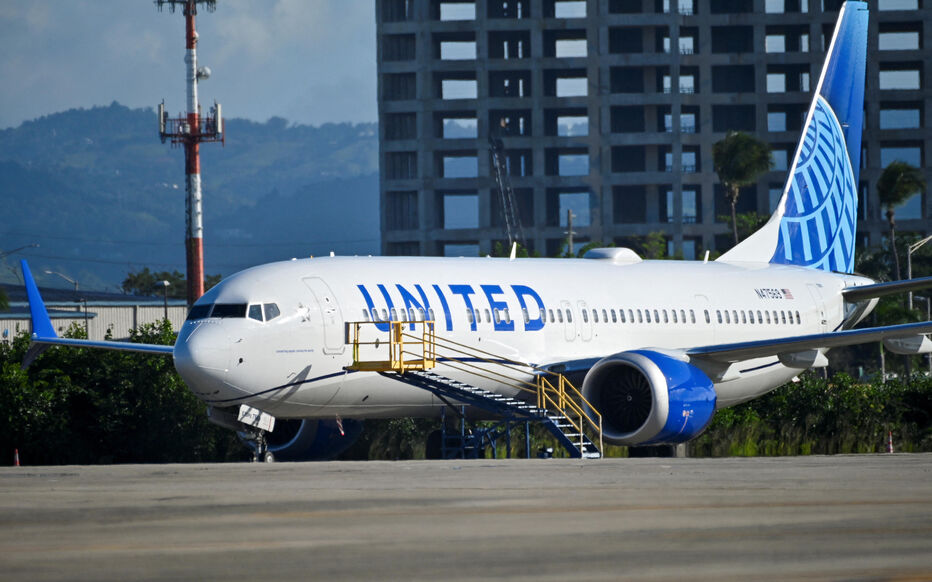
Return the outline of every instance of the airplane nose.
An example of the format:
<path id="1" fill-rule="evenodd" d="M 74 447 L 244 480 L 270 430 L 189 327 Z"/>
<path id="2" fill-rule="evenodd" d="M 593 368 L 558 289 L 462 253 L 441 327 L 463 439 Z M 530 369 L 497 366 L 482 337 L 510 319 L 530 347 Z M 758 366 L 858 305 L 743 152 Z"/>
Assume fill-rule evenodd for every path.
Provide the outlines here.
<path id="1" fill-rule="evenodd" d="M 219 325 L 205 323 L 189 324 L 185 326 L 175 346 L 174 355 L 175 368 L 191 391 L 202 400 L 213 401 L 239 396 L 238 390 L 236 396 L 227 393 L 232 389 L 225 383 L 230 361 L 230 342 Z"/>

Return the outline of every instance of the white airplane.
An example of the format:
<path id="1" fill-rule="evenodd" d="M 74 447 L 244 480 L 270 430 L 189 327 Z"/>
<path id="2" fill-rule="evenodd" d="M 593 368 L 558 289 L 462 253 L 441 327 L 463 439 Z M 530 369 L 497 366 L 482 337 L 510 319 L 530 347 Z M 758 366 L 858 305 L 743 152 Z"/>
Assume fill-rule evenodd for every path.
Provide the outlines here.
<path id="1" fill-rule="evenodd" d="M 605 441 L 633 445 L 686 442 L 702 432 L 717 409 L 744 402 L 779 387 L 808 368 L 828 365 L 824 353 L 831 347 L 881 340 L 896 354 L 932 352 L 932 322 L 853 330 L 884 294 L 932 286 L 929 279 L 879 284 L 853 273 L 868 15 L 866 2 L 848 1 L 842 8 L 781 200 L 767 225 L 714 261 L 644 261 L 628 248 L 595 249 L 581 259 L 424 258 L 420 257 L 325 257 L 273 263 L 251 268 L 224 279 L 195 303 L 173 347 L 57 338 L 27 266 L 22 264 L 33 315 L 33 353 L 51 345 L 78 345 L 170 355 L 187 386 L 215 412 L 247 405 L 280 419 L 300 419 L 272 450 L 283 459 L 331 453 L 341 447 L 333 437 L 335 420 L 401 417 L 436 417 L 448 403 L 431 392 L 372 372 L 347 370 L 354 358 L 345 336 L 348 322 L 364 321 L 384 333 L 392 321 L 434 320 L 436 335 L 511 360 L 585 376 L 581 392 L 603 416 Z M 483 388 L 514 397 L 516 389 L 489 377 L 467 380 Z M 465 382 L 463 374 L 440 359 L 436 372 Z M 526 368 L 528 381 L 536 371 Z"/>

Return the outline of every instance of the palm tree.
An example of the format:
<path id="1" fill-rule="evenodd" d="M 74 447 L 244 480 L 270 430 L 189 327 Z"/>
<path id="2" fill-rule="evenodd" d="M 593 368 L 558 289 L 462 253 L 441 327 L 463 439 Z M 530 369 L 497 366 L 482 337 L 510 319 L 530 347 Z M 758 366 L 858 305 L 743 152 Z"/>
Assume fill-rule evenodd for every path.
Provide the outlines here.
<path id="1" fill-rule="evenodd" d="M 770 145 L 746 133 L 731 131 L 724 138 L 713 145 L 713 164 L 731 207 L 732 222 L 735 244 L 739 243 L 736 208 L 741 188 L 756 183 L 760 175 L 770 170 L 773 166 Z"/>
<path id="2" fill-rule="evenodd" d="M 901 278 L 895 235 L 895 208 L 917 193 L 923 192 L 927 184 L 919 168 L 898 160 L 890 163 L 883 171 L 876 184 L 879 200 L 882 206 L 886 207 L 886 215 L 890 228 L 890 247 L 893 254 L 896 281 Z"/>

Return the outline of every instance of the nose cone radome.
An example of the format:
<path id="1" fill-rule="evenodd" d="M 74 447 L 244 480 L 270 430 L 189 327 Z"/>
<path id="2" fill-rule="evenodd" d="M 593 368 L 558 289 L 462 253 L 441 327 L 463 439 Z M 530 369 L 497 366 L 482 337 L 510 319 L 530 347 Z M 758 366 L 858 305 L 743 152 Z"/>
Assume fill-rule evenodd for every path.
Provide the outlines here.
<path id="1" fill-rule="evenodd" d="M 194 323 L 189 322 L 184 325 L 174 350 L 174 365 L 189 389 L 199 398 L 209 403 L 241 397 L 244 395 L 226 384 L 226 378 L 229 368 L 231 353 L 230 340 L 223 331 L 221 324 L 204 322 Z"/>

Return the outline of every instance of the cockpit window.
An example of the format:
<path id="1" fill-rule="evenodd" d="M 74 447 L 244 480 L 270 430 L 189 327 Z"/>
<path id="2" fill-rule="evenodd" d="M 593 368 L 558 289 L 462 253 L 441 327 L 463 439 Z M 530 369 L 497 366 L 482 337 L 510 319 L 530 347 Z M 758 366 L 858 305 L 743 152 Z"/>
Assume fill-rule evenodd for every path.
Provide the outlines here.
<path id="1" fill-rule="evenodd" d="M 205 303 L 207 304 L 197 304 L 191 307 L 187 317 L 187 321 L 193 321 L 207 318 L 209 315 L 213 304 Z"/>
<path id="2" fill-rule="evenodd" d="M 262 310 L 262 306 L 257 304 L 255 305 L 250 305 L 248 311 L 248 318 L 258 321 L 263 321 Z"/>
<path id="3" fill-rule="evenodd" d="M 246 318 L 247 304 L 223 304 L 217 303 L 214 307 L 211 317 L 216 318 Z"/>
<path id="4" fill-rule="evenodd" d="M 269 321 L 279 316 L 280 312 L 279 307 L 274 303 L 268 303 L 264 304 L 265 316 L 265 320 Z"/>

